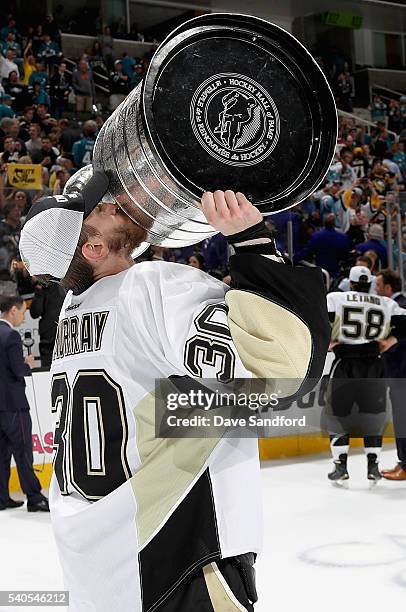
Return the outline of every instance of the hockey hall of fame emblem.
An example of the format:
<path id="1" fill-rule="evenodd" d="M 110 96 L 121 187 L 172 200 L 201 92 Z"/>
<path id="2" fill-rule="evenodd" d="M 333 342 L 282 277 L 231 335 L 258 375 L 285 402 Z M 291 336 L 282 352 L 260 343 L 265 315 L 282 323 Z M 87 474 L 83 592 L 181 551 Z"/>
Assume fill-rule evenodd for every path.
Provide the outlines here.
<path id="1" fill-rule="evenodd" d="M 239 74 L 226 73 L 215 75 L 204 81 L 194 93 L 190 107 L 190 120 L 195 135 L 200 145 L 214 158 L 228 165 L 244 167 L 262 162 L 274 149 L 279 139 L 280 125 L 279 114 L 274 101 L 266 90 L 259 84 L 250 78 Z"/>

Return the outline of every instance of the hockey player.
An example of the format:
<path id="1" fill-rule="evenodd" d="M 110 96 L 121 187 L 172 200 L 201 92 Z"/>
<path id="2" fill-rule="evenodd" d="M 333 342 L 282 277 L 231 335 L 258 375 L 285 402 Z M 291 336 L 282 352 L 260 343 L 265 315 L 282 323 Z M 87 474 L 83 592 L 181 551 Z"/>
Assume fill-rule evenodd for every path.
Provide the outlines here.
<path id="1" fill-rule="evenodd" d="M 43 199 L 31 209 L 21 235 L 20 248 L 25 265 L 32 274 L 63 279 L 63 284 L 70 289 L 61 311 L 52 369 L 52 408 L 56 418 L 54 471 L 50 491 L 51 516 L 72 612 L 192 612 L 252 611 L 256 597 L 253 563 L 261 547 L 261 511 L 258 448 L 256 439 L 221 439 L 157 438 L 154 434 L 154 380 L 172 376 L 293 378 L 320 377 L 330 336 L 321 271 L 315 269 L 290 267 L 278 255 L 260 213 L 243 195 L 229 191 L 204 194 L 201 204 L 206 220 L 225 236 L 236 252 L 230 261 L 232 288 L 190 266 L 164 262 L 145 262 L 134 266 L 130 252 L 145 239 L 145 233 L 114 203 L 99 204 L 106 189 L 105 176 L 96 173 L 82 193 Z"/>
<path id="2" fill-rule="evenodd" d="M 343 292 L 332 292 L 327 295 L 327 305 L 332 331 L 332 346 L 335 356 L 330 375 L 328 394 L 328 409 L 332 414 L 332 420 L 340 433 L 330 433 L 331 449 L 335 467 L 328 477 L 331 481 L 341 483 L 349 478 L 347 463 L 350 436 L 348 432 L 354 426 L 353 413 L 354 405 L 357 405 L 362 416 L 361 428 L 369 435 L 364 435 L 364 445 L 367 458 L 367 478 L 374 482 L 381 478 L 378 465 L 382 442 L 382 432 L 384 416 L 386 408 L 386 387 L 381 353 L 390 348 L 406 335 L 406 311 L 402 309 L 392 299 L 369 294 L 372 278 L 370 270 L 363 266 L 355 266 L 349 271 L 350 290 Z M 371 415 L 382 415 L 377 418 Z M 372 436 L 371 428 L 375 430 Z"/>

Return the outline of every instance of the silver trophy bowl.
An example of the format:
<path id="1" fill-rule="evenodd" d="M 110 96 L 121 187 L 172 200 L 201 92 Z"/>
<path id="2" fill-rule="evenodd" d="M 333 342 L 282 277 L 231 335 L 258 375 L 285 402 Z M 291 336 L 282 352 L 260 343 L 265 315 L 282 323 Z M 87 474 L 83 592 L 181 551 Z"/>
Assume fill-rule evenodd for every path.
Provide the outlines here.
<path id="1" fill-rule="evenodd" d="M 200 197 L 206 191 L 231 189 L 243 192 L 265 216 L 285 210 L 299 203 L 315 190 L 326 174 L 334 154 L 337 134 L 337 118 L 333 96 L 322 72 L 313 58 L 295 38 L 277 26 L 253 17 L 227 14 L 210 14 L 191 20 L 171 33 L 156 51 L 143 82 L 132 91 L 101 127 L 94 148 L 93 169 L 104 171 L 109 179 L 109 189 L 103 200 L 116 203 L 135 222 L 147 231 L 147 243 L 173 248 L 190 246 L 218 233 L 207 222 L 199 206 Z M 65 191 L 78 190 L 88 180 L 93 168 L 83 169 L 67 183 Z"/>

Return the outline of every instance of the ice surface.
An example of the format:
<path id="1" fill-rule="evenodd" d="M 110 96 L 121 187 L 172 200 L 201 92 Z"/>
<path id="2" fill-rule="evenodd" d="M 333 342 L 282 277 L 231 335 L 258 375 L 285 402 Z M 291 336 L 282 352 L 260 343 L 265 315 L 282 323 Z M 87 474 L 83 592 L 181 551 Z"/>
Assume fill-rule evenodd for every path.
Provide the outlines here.
<path id="1" fill-rule="evenodd" d="M 327 473 L 332 468 L 331 457 L 321 456 L 266 462 L 262 468 L 265 523 L 264 551 L 257 563 L 258 590 L 260 599 L 255 612 L 350 612 L 361 609 L 370 612 L 380 612 L 384 607 L 403 608 L 406 600 L 406 484 L 381 481 L 371 490 L 366 477 L 366 460 L 359 450 L 351 451 L 348 465 L 350 476 L 349 489 L 334 488 L 327 480 Z M 52 534 L 49 515 L 42 513 L 28 514 L 24 507 L 13 511 L 8 510 L 0 512 L 0 532 L 1 554 L 0 589 L 43 590 L 63 589 L 62 575 Z M 396 461 L 394 449 L 384 451 L 381 463 L 382 467 L 392 467 Z M 66 610 L 62 608 L 19 607 L 14 609 L 31 611 L 49 609 Z M 9 612 L 12 608 L 0 608 Z"/>

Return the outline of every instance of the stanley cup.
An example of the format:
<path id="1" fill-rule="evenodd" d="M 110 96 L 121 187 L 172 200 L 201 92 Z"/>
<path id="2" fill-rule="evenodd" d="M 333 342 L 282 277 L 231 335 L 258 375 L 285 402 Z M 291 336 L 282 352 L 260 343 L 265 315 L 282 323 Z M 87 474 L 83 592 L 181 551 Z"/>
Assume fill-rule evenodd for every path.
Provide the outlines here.
<path id="1" fill-rule="evenodd" d="M 159 157 L 149 146 L 145 134 L 140 110 L 142 91 L 142 83 L 132 91 L 106 122 L 103 126 L 96 141 L 93 162 L 94 168 L 104 170 L 109 178 L 109 199 L 116 202 L 134 221 L 148 231 L 148 241 L 152 244 L 176 248 L 196 243 L 215 234 L 215 230 L 209 225 L 199 207 L 199 199 L 177 183 L 159 161 Z"/>
<path id="2" fill-rule="evenodd" d="M 147 230 L 149 243 L 173 248 L 191 245 L 214 235 L 215 231 L 206 221 L 199 207 L 199 200 L 204 190 L 229 189 L 242 192 L 265 214 L 272 214 L 296 205 L 314 191 L 325 176 L 334 154 L 337 130 L 336 108 L 330 89 L 318 65 L 301 44 L 285 30 L 257 18 L 230 14 L 210 14 L 191 20 L 171 33 L 156 51 L 143 82 L 133 90 L 103 125 L 95 143 L 93 168 L 103 170 L 109 178 L 109 190 L 104 200 L 116 202 L 134 221 Z M 87 179 L 92 170 L 88 167 L 73 177 L 65 188 L 69 192 Z"/>

